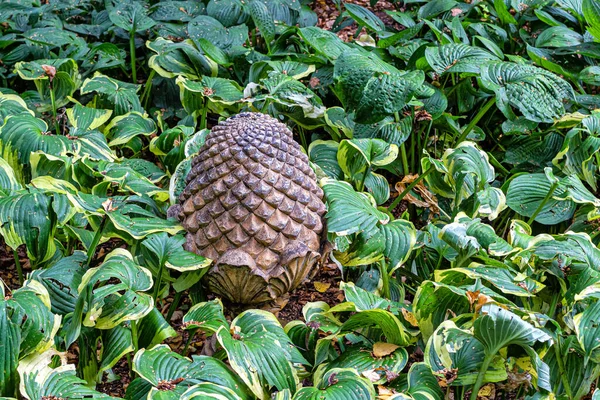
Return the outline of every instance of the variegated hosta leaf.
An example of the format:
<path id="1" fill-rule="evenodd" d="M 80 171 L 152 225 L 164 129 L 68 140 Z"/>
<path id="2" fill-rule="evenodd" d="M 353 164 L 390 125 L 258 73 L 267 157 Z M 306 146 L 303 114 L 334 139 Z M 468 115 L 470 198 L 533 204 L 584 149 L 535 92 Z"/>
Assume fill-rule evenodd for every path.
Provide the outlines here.
<path id="1" fill-rule="evenodd" d="M 501 212 L 507 208 L 505 195 L 500 189 L 489 186 L 480 191 L 476 192 L 477 199 L 479 203 L 477 211 L 479 216 L 486 217 L 491 221 L 497 218 Z"/>
<path id="2" fill-rule="evenodd" d="M 446 384 L 454 386 L 462 386 L 474 384 L 485 357 L 485 351 L 483 345 L 469 331 L 458 328 L 452 320 L 443 321 L 429 339 L 425 352 L 425 363 L 431 367 L 432 371 L 443 379 L 445 371 L 455 371 L 456 375 L 452 381 Z M 492 361 L 484 376 L 484 382 L 499 382 L 507 379 L 505 360 L 497 355 Z"/>
<path id="3" fill-rule="evenodd" d="M 18 95 L 14 94 L 8 94 L 0 93 L 0 120 L 4 120 L 7 116 L 28 114 L 34 117 L 34 112 L 30 110 L 27 106 L 26 102 Z"/>
<path id="4" fill-rule="evenodd" d="M 67 109 L 66 112 L 69 122 L 72 126 L 81 130 L 93 130 L 98 128 L 105 124 L 110 118 L 112 114 L 112 110 L 97 109 L 84 106 L 80 104 L 76 104 L 71 108 Z"/>
<path id="5" fill-rule="evenodd" d="M 425 56 L 429 64 L 434 70 L 438 74 L 459 72 L 464 73 L 479 73 L 482 63 L 493 60 L 499 60 L 496 56 L 481 48 L 458 43 L 451 43 L 442 45 L 438 47 L 428 47 L 425 51 Z"/>
<path id="6" fill-rule="evenodd" d="M 147 42 L 146 46 L 151 50 L 156 53 L 149 58 L 148 65 L 161 76 L 167 78 L 174 78 L 178 76 L 182 76 L 189 79 L 199 80 L 206 75 L 215 75 L 218 66 L 197 49 L 189 39 L 182 42 L 177 43 L 159 36 L 152 42 Z"/>
<path id="7" fill-rule="evenodd" d="M 155 122 L 150 118 L 138 112 L 131 112 L 114 118 L 106 127 L 105 132 L 108 138 L 110 138 L 109 145 L 112 147 L 125 144 L 134 138 L 140 136 L 149 136 L 154 134 L 158 131 Z"/>
<path id="8" fill-rule="evenodd" d="M 50 76 L 52 76 L 52 86 L 55 98 L 56 107 L 61 107 L 69 102 L 68 97 L 72 95 L 80 84 L 80 80 L 78 66 L 75 60 L 71 59 L 43 59 L 29 62 L 20 62 L 15 65 L 15 72 L 18 73 L 21 79 L 36 81 L 43 105 L 37 107 L 38 111 L 43 112 L 52 111 L 52 106 L 50 92 Z M 45 72 L 49 69 L 55 69 L 51 72 Z"/>
<path id="9" fill-rule="evenodd" d="M 28 399 L 75 399 L 79 398 L 100 399 L 114 399 L 114 398 L 88 387 L 85 381 L 77 377 L 74 364 L 67 364 L 66 353 L 60 353 L 54 350 L 48 350 L 42 353 L 36 353 L 20 361 L 18 370 L 21 379 L 20 388 L 21 395 Z M 57 357 L 60 361 L 60 366 L 56 367 L 50 367 Z"/>
<path id="10" fill-rule="evenodd" d="M 369 379 L 359 376 L 355 370 L 350 368 L 341 369 L 337 368 L 328 371 L 320 378 L 318 382 L 314 382 L 314 387 L 308 387 L 302 388 L 293 396 L 294 400 L 314 400 L 318 399 L 325 400 L 358 399 L 374 399 L 376 396 L 372 383 Z"/>
<path id="11" fill-rule="evenodd" d="M 245 398 L 238 395 L 235 391 L 230 388 L 209 382 L 203 382 L 193 386 L 181 395 L 180 400 L 187 400 L 195 399 L 200 400 L 209 399 L 228 400 L 242 400 Z"/>
<path id="12" fill-rule="evenodd" d="M 113 185 L 117 186 L 122 191 L 126 193 L 133 193 L 141 196 L 146 195 L 151 197 L 159 201 L 165 201 L 169 198 L 167 190 L 158 187 L 143 174 L 136 171 L 126 163 L 106 163 L 102 162 L 98 164 L 98 169 L 105 182 L 109 182 Z"/>
<path id="13" fill-rule="evenodd" d="M 459 213 L 452 223 L 445 225 L 439 234 L 439 237 L 451 246 L 465 259 L 477 253 L 484 248 L 490 255 L 499 256 L 504 256 L 513 251 L 513 248 L 503 239 L 497 235 L 491 226 L 483 223 L 478 219 L 472 219 L 468 217 L 463 213 Z"/>
<path id="14" fill-rule="evenodd" d="M 544 69 L 529 65 L 506 62 L 492 62 L 481 65 L 481 82 L 487 89 L 492 90 L 496 93 L 496 104 L 508 119 L 514 119 L 515 115 L 511 108 L 516 107 L 524 117 L 531 121 L 551 123 L 565 113 L 563 100 L 574 100 L 574 93 L 571 85 L 556 75 Z"/>
<path id="15" fill-rule="evenodd" d="M 402 392 L 391 396 L 389 400 L 440 400 L 444 399 L 444 395 L 436 377 L 433 374 L 429 366 L 422 362 L 412 364 L 408 374 L 406 384 L 399 388 Z"/>
<path id="16" fill-rule="evenodd" d="M 78 289 L 78 297 L 74 312 L 64 328 L 68 345 L 77 339 L 81 329 L 81 325 L 101 329 L 111 329 L 126 321 L 140 320 L 154 308 L 154 302 L 152 297 L 144 292 L 152 288 L 152 277 L 150 271 L 136 264 L 128 251 L 119 248 L 108 254 L 100 266 L 88 269 L 81 279 Z"/>
<path id="17" fill-rule="evenodd" d="M 450 285 L 460 286 L 469 284 L 472 282 L 465 282 L 465 278 L 472 280 L 483 280 L 488 282 L 503 294 L 524 297 L 533 297 L 546 286 L 509 268 L 504 268 L 497 266 L 486 266 L 475 263 L 473 263 L 466 268 L 455 268 L 444 270 L 439 270 L 435 272 L 436 281 Z"/>
<path id="18" fill-rule="evenodd" d="M 98 94 L 96 105 L 99 108 L 114 110 L 114 116 L 124 115 L 131 111 L 144 112 L 139 99 L 137 93 L 141 86 L 139 85 L 123 82 L 109 77 L 97 72 L 93 77 L 85 80 L 81 87 L 81 94 L 96 93 Z"/>
<path id="19" fill-rule="evenodd" d="M 495 304 L 488 303 L 482 306 L 480 313 L 473 324 L 473 336 L 482 343 L 487 357 L 495 356 L 503 347 L 510 345 L 518 345 L 522 347 L 526 350 L 532 346 L 537 342 L 548 342 L 553 343 L 551 337 L 543 331 L 530 324 L 517 315 Z M 538 371 L 538 385 L 545 390 L 551 390 L 548 380 L 549 376 L 548 366 L 540 361 Z"/>
<path id="20" fill-rule="evenodd" d="M 109 13 L 109 17 L 112 23 L 128 32 L 138 32 L 149 29 L 155 25 L 155 21 L 148 17 L 148 10 L 141 3 L 133 2 L 132 3 L 126 2 L 124 3 L 118 3 Z"/>
<path id="21" fill-rule="evenodd" d="M 23 188 L 17 177 L 14 170 L 8 162 L 4 158 L 0 157 L 0 194 L 4 194 L 7 195 L 13 191 L 17 191 Z"/>
<path id="22" fill-rule="evenodd" d="M 364 193 L 355 192 L 351 185 L 347 183 L 328 179 L 324 179 L 321 183 L 326 196 L 329 209 L 326 216 L 328 223 L 328 232 L 342 236 L 346 236 L 361 231 L 368 235 L 374 234 L 378 228 L 377 224 L 386 224 L 389 220 L 389 216 L 376 208 L 374 201 L 371 196 Z"/>
<path id="23" fill-rule="evenodd" d="M 181 272 L 194 271 L 200 269 L 204 269 L 210 265 L 213 261 L 202 256 L 187 251 L 182 248 L 185 242 L 185 238 L 181 235 L 171 236 L 164 232 L 149 235 L 142 243 L 144 247 L 145 260 L 154 268 L 158 270 L 161 264 L 167 267 Z"/>
<path id="24" fill-rule="evenodd" d="M 398 147 L 379 139 L 352 139 L 348 140 L 343 140 L 339 145 L 337 156 L 338 162 L 341 168 L 348 178 L 352 178 L 369 168 L 385 166 L 395 160 L 398 155 Z"/>
<path id="25" fill-rule="evenodd" d="M 223 306 L 219 298 L 211 301 L 196 304 L 183 316 L 183 323 L 186 329 L 198 329 L 208 335 L 215 333 L 222 327 L 227 327 L 227 321 L 223 314 Z"/>
<path id="26" fill-rule="evenodd" d="M 232 321 L 230 329 L 222 326 L 216 333 L 219 342 L 228 355 L 230 365 L 250 389 L 254 395 L 263 400 L 269 399 L 272 387 L 278 390 L 290 389 L 294 393 L 300 384 L 297 371 L 293 364 L 304 364 L 308 363 L 292 343 L 273 314 L 262 310 L 249 310 L 240 314 Z M 265 343 L 270 343 L 266 347 Z"/>
<path id="27" fill-rule="evenodd" d="M 323 172 L 327 176 L 334 179 L 343 179 L 343 172 L 338 163 L 337 158 L 339 143 L 332 140 L 315 140 L 309 145 L 308 154 L 310 161 L 318 166 Z"/>
<path id="28" fill-rule="evenodd" d="M 204 107 L 205 101 L 217 108 L 234 104 L 240 102 L 244 96 L 241 88 L 236 81 L 223 78 L 204 76 L 198 81 L 192 81 L 180 75 L 176 81 L 180 89 L 180 95 L 181 101 L 186 111 L 191 115 L 200 115 Z"/>
<path id="29" fill-rule="evenodd" d="M 31 192 L 23 191 L 15 192 L 8 196 L 0 197 L 0 234 L 8 246 L 15 250 L 21 245 L 25 244 L 28 257 L 33 263 L 37 264 L 47 260 L 53 256 L 56 250 L 54 238 L 56 227 L 56 221 L 53 217 L 52 199 L 41 192 L 32 189 Z"/>
<path id="30" fill-rule="evenodd" d="M 460 143 L 455 149 L 446 149 L 441 161 L 423 158 L 423 166 L 424 170 L 432 164 L 435 166 L 436 170 L 425 178 L 431 190 L 444 197 L 455 198 L 455 208 L 465 199 L 469 197 L 473 194 L 482 190 L 495 179 L 495 171 L 489 160 L 487 153 L 479 149 L 475 143 L 466 141 Z"/>
<path id="31" fill-rule="evenodd" d="M 554 177 L 550 168 L 546 168 L 544 173 L 524 174 L 518 175 L 510 181 L 507 192 L 507 205 L 514 211 L 524 216 L 531 217 L 546 198 L 554 182 L 558 184 L 550 197 L 544 204 L 541 210 L 536 216 L 535 221 L 546 225 L 552 225 L 567 220 L 572 217 L 577 204 L 592 204 L 598 206 L 600 202 L 582 183 L 576 175 L 571 175 L 561 178 Z"/>
<path id="32" fill-rule="evenodd" d="M 408 354 L 406 349 L 387 343 L 376 343 L 371 347 L 355 346 L 347 347 L 339 357 L 326 365 L 326 370 L 330 370 L 340 368 L 349 368 L 353 369 L 360 375 L 366 377 L 374 383 L 378 383 L 383 384 L 399 375 L 408 362 Z M 377 346 L 381 346 L 385 350 L 382 354 L 378 354 Z"/>
<path id="33" fill-rule="evenodd" d="M 133 361 L 133 369 L 144 380 L 150 384 L 148 399 L 159 399 L 163 400 L 170 399 L 177 400 L 182 398 L 184 392 L 197 384 L 206 382 L 216 386 L 228 388 L 238 396 L 233 399 L 250 399 L 247 389 L 238 377 L 221 361 L 215 358 L 207 356 L 192 356 L 191 360 L 171 351 L 167 345 L 158 345 L 150 349 L 142 349 L 137 352 Z"/>
<path id="34" fill-rule="evenodd" d="M 137 322 L 138 334 L 138 348 L 151 348 L 169 338 L 177 336 L 177 332 L 170 325 L 162 314 L 157 308 L 153 308 L 150 313 Z"/>

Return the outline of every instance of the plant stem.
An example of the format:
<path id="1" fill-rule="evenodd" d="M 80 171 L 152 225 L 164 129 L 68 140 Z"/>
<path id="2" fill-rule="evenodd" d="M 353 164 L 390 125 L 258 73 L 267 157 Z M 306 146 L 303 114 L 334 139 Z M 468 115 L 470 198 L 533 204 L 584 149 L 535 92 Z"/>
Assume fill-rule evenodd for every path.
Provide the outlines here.
<path id="1" fill-rule="evenodd" d="M 558 186 L 558 182 L 554 182 L 550 188 L 546 196 L 542 201 L 535 211 L 533 215 L 531 216 L 527 222 L 527 224 L 531 226 L 538 214 L 540 213 L 544 206 L 550 198 Z"/>
<path id="2" fill-rule="evenodd" d="M 22 285 L 24 281 L 23 276 L 22 268 L 19 257 L 18 250 L 16 249 L 14 250 L 13 251 L 13 255 L 17 272 L 20 285 Z"/>
<path id="3" fill-rule="evenodd" d="M 135 29 L 130 30 L 130 51 L 131 67 L 132 79 L 134 84 L 137 84 L 136 58 L 135 37 Z"/>
<path id="4" fill-rule="evenodd" d="M 161 284 L 163 271 L 165 262 L 164 262 L 161 258 L 156 279 L 153 295 L 155 304 L 156 304 L 160 290 L 160 286 Z"/>
<path id="5" fill-rule="evenodd" d="M 491 354 L 485 356 L 484 360 L 477 376 L 477 378 L 471 393 L 470 400 L 477 400 L 478 393 L 483 383 L 484 378 L 486 373 L 493 358 L 496 352 L 492 352 Z"/>
<path id="6" fill-rule="evenodd" d="M 432 164 L 425 172 L 419 176 L 405 188 L 403 192 L 398 195 L 397 197 L 388 208 L 388 211 L 391 213 L 397 206 L 404 197 L 407 194 L 424 178 L 430 173 L 434 170 L 435 167 Z"/>
<path id="7" fill-rule="evenodd" d="M 52 83 L 49 83 L 49 87 L 51 103 L 52 110 L 56 135 L 61 135 L 59 123 L 58 122 L 56 106 L 55 95 L 53 85 Z"/>
<path id="8" fill-rule="evenodd" d="M 176 292 L 173 301 L 170 306 L 168 311 L 166 317 L 167 322 L 169 322 L 174 312 L 177 308 L 179 304 L 180 300 L 182 296 L 182 292 Z"/>
<path id="9" fill-rule="evenodd" d="M 567 394 L 567 398 L 572 399 L 572 393 L 569 382 L 567 376 L 564 363 L 562 357 L 560 353 L 560 337 L 561 336 L 557 335 L 556 342 L 553 346 L 555 350 L 555 356 L 559 367 L 561 379 L 566 393 Z"/>
<path id="10" fill-rule="evenodd" d="M 181 354 L 182 355 L 185 357 L 187 356 L 188 349 L 191 342 L 197 331 L 197 329 L 191 329 L 188 334 L 188 338 L 187 339 L 184 347 Z"/>
<path id="11" fill-rule="evenodd" d="M 208 99 L 206 98 L 205 97 L 202 112 L 200 125 L 200 129 L 206 129 L 207 125 L 208 104 Z"/>
<path id="12" fill-rule="evenodd" d="M 455 144 L 456 145 L 460 143 L 466 139 L 468 135 L 471 131 L 492 106 L 496 100 L 493 96 L 479 111 L 475 117 L 471 121 L 459 137 Z"/>
<path id="13" fill-rule="evenodd" d="M 96 249 L 102 236 L 103 231 L 105 227 L 108 217 L 104 215 L 99 227 L 94 236 L 91 244 L 88 249 L 86 266 L 89 267 L 95 254 Z"/>
<path id="14" fill-rule="evenodd" d="M 371 166 L 369 165 L 365 171 L 363 175 L 360 183 L 358 187 L 357 188 L 358 191 L 364 191 L 364 184 L 366 180 L 367 175 L 370 174 L 371 170 Z"/>
<path id="15" fill-rule="evenodd" d="M 389 299 L 390 297 L 389 275 L 387 269 L 385 259 L 385 255 L 380 262 L 378 264 L 380 273 L 382 280 L 382 293 L 383 297 Z"/>
<path id="16" fill-rule="evenodd" d="M 405 143 L 407 142 L 404 142 L 400 147 L 402 164 L 404 176 L 409 174 L 409 169 L 406 150 Z"/>
<path id="17" fill-rule="evenodd" d="M 150 96 L 150 92 L 152 87 L 153 79 L 156 73 L 155 70 L 151 70 L 151 71 L 146 81 L 143 92 L 141 98 L 144 109 L 147 109 Z"/>

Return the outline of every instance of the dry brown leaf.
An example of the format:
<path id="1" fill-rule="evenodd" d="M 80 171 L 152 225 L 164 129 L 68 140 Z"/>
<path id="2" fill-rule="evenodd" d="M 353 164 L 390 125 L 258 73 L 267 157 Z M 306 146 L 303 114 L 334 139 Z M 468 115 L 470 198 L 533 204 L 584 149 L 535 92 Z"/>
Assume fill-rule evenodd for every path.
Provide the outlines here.
<path id="1" fill-rule="evenodd" d="M 378 390 L 378 394 L 377 398 L 380 400 L 386 400 L 390 398 L 396 394 L 396 391 L 393 390 L 381 385 L 378 385 L 377 390 Z"/>
<path id="2" fill-rule="evenodd" d="M 374 370 L 367 370 L 362 372 L 362 375 L 368 379 L 372 382 L 376 382 L 380 380 L 381 379 L 378 373 Z"/>
<path id="3" fill-rule="evenodd" d="M 408 192 L 403 199 L 414 205 L 421 208 L 429 208 L 431 211 L 430 219 L 433 215 L 441 213 L 436 196 L 427 189 L 421 180 L 411 191 L 418 193 L 421 199 Z M 401 181 L 396 183 L 395 188 L 398 193 L 402 193 L 408 185 L 418 178 L 419 174 L 410 174 L 403 177 Z"/>
<path id="4" fill-rule="evenodd" d="M 418 327 L 418 323 L 414 314 L 411 312 L 403 308 L 402 307 L 401 311 L 405 320 L 410 323 L 413 327 Z"/>
<path id="5" fill-rule="evenodd" d="M 495 398 L 495 385 L 493 384 L 487 384 L 480 389 L 478 393 L 478 399 L 485 400 L 490 400 Z"/>
<path id="6" fill-rule="evenodd" d="M 313 283 L 315 288 L 318 292 L 323 293 L 327 291 L 330 288 L 331 284 L 330 282 L 326 283 L 320 282 L 315 282 Z"/>
<path id="7" fill-rule="evenodd" d="M 373 351 L 372 353 L 374 357 L 378 357 L 379 358 L 387 356 L 393 353 L 399 346 L 394 344 L 381 342 L 378 342 L 373 345 Z"/>
<path id="8" fill-rule="evenodd" d="M 474 311 L 477 312 L 482 308 L 482 306 L 488 303 L 493 302 L 492 298 L 477 291 L 473 292 L 467 291 L 466 294 L 471 306 L 474 306 Z"/>

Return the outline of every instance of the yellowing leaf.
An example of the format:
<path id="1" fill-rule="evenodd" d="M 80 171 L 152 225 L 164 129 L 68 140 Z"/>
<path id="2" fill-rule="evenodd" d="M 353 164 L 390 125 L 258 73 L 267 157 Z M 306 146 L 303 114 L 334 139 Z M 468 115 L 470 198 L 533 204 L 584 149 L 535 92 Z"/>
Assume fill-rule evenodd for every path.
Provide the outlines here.
<path id="1" fill-rule="evenodd" d="M 323 293 L 327 291 L 331 285 L 331 283 L 315 282 L 314 281 L 314 286 L 317 291 L 321 293 Z"/>
<path id="2" fill-rule="evenodd" d="M 401 311 L 405 320 L 415 327 L 418 327 L 418 323 L 413 313 L 405 309 L 401 309 Z"/>
<path id="3" fill-rule="evenodd" d="M 394 344 L 381 342 L 378 342 L 373 345 L 373 356 L 378 357 L 378 358 L 387 356 L 394 352 L 399 346 Z"/>

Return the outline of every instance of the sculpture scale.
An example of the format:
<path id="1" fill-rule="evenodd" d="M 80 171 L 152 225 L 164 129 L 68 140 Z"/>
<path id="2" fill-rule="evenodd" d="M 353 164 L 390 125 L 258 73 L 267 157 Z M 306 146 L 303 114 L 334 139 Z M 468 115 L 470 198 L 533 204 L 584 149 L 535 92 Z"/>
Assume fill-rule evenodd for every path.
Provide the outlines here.
<path id="1" fill-rule="evenodd" d="M 215 260 L 204 281 L 210 291 L 236 304 L 258 304 L 276 299 L 294 289 L 310 275 L 322 252 L 323 216 L 326 210 L 323 201 L 323 192 L 316 181 L 316 177 L 298 143 L 293 140 L 292 133 L 286 126 L 270 116 L 258 113 L 240 113 L 213 127 L 200 151 L 193 160 L 191 170 L 186 180 L 186 187 L 180 196 L 179 220 L 187 231 L 185 249 Z"/>

